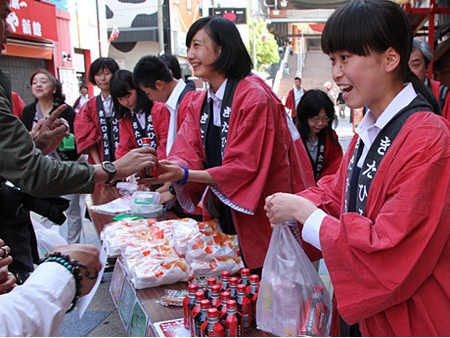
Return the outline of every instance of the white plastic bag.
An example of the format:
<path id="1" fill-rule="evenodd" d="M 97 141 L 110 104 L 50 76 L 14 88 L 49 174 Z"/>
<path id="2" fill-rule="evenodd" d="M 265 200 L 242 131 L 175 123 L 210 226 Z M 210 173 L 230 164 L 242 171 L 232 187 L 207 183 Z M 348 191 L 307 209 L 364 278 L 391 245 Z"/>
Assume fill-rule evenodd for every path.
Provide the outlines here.
<path id="1" fill-rule="evenodd" d="M 280 336 L 328 336 L 331 319 L 331 301 L 328 293 L 319 275 L 286 224 L 277 224 L 274 229 L 268 251 L 265 259 L 256 307 L 256 320 L 258 329 Z"/>
<path id="2" fill-rule="evenodd" d="M 55 226 L 48 228 L 41 223 L 40 219 L 46 219 L 34 213 L 32 213 L 30 218 L 32 222 L 36 237 L 38 249 L 39 257 L 42 258 L 49 252 L 54 248 L 58 246 L 67 245 L 67 241 L 60 235 L 59 231 L 60 227 L 59 226 Z"/>

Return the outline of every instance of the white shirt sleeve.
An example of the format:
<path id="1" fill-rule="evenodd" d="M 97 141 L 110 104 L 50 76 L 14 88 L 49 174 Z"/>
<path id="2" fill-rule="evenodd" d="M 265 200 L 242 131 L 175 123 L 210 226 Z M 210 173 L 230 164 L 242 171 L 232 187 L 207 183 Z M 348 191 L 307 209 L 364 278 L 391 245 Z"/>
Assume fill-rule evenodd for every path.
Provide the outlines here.
<path id="1" fill-rule="evenodd" d="M 0 336 L 58 336 L 61 323 L 75 295 L 75 281 L 72 274 L 68 269 L 58 263 L 52 262 L 47 262 L 40 265 L 36 269 L 22 286 L 18 286 L 9 293 L 0 296 Z"/>
<path id="2" fill-rule="evenodd" d="M 320 232 L 320 228 L 323 220 L 327 214 L 323 210 L 319 209 L 311 214 L 304 223 L 302 231 L 302 236 L 303 240 L 309 243 L 321 251 L 320 238 L 319 234 Z"/>

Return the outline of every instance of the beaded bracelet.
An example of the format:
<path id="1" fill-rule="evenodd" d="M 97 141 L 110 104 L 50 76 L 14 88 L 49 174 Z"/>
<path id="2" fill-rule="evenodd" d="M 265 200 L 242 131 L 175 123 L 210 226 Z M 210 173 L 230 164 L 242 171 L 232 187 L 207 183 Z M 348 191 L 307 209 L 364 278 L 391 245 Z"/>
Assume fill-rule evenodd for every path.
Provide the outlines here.
<path id="1" fill-rule="evenodd" d="M 60 264 L 65 267 L 71 272 L 74 277 L 75 281 L 76 289 L 75 295 L 70 307 L 67 312 L 72 311 L 75 307 L 79 299 L 81 292 L 82 285 L 81 282 L 82 281 L 81 268 L 85 268 L 85 276 L 89 279 L 96 279 L 98 276 L 98 271 L 95 269 L 93 276 L 89 276 L 90 272 L 87 267 L 83 265 L 76 260 L 70 260 L 70 257 L 67 255 L 63 255 L 59 252 L 55 251 L 56 252 L 48 253 L 40 263 L 49 262 L 55 262 Z"/>

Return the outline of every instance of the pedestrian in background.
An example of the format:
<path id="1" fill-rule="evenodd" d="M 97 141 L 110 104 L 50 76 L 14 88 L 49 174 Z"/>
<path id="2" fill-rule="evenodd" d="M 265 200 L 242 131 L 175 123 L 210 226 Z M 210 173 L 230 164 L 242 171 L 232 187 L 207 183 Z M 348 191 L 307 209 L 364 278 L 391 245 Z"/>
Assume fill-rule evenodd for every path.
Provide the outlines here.
<path id="1" fill-rule="evenodd" d="M 84 84 L 82 84 L 79 89 L 80 93 L 80 95 L 76 100 L 73 105 L 73 106 L 75 113 L 78 113 L 84 105 L 84 104 L 88 102 L 90 98 L 88 92 L 88 86 Z"/>
<path id="2" fill-rule="evenodd" d="M 449 88 L 443 85 L 438 81 L 430 79 L 427 74 L 430 69 L 433 57 L 433 55 L 430 44 L 424 40 L 416 37 L 413 41 L 412 51 L 409 62 L 411 69 L 417 76 L 433 93 L 439 101 L 442 115 L 450 120 L 450 94 L 448 96 Z"/>
<path id="3" fill-rule="evenodd" d="M 285 106 L 290 110 L 292 119 L 295 119 L 297 107 L 302 97 L 306 91 L 306 90 L 301 87 L 302 81 L 300 77 L 296 76 L 294 79 L 294 88 L 292 88 L 289 92 L 287 97 L 286 100 Z"/>

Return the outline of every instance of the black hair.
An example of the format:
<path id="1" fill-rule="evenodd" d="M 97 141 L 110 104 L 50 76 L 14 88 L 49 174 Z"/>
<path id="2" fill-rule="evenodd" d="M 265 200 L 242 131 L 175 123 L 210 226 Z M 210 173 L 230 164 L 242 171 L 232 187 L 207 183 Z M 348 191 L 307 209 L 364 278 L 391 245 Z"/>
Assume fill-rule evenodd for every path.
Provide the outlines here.
<path id="1" fill-rule="evenodd" d="M 399 72 L 405 82 L 412 82 L 416 92 L 421 94 L 433 107 L 435 113 L 440 113 L 439 104 L 434 96 L 409 68 L 409 60 L 412 49 L 413 33 L 408 18 L 399 5 L 387 0 L 361 0 L 352 2 L 335 11 L 329 18 L 323 30 L 321 42 L 323 53 L 328 54 L 340 51 L 346 51 L 361 56 L 366 56 L 374 52 L 380 53 L 385 51 L 390 47 L 394 48 L 400 55 Z"/>
<path id="2" fill-rule="evenodd" d="M 206 33 L 216 45 L 221 47 L 221 53 L 217 59 L 212 65 L 215 71 L 223 72 L 227 78 L 234 79 L 241 79 L 247 76 L 253 67 L 252 62 L 238 30 L 234 23 L 227 19 L 220 17 L 206 17 L 198 20 L 192 24 L 187 34 L 186 41 L 186 45 L 189 50 L 193 38 L 199 30 L 204 29 Z"/>
<path id="3" fill-rule="evenodd" d="M 81 86 L 80 84 L 79 90 L 81 91 L 82 88 L 88 89 L 88 86 L 86 84 L 82 84 Z"/>
<path id="4" fill-rule="evenodd" d="M 119 70 L 114 73 L 111 79 L 110 86 L 110 90 L 112 98 L 113 98 L 116 115 L 119 119 L 127 115 L 130 115 L 131 113 L 129 109 L 123 106 L 118 102 L 118 98 L 120 98 L 130 94 L 130 90 L 135 89 L 137 94 L 135 112 L 144 111 L 146 115 L 150 114 L 153 106 L 153 103 L 142 90 L 138 87 L 134 85 L 131 71 L 125 70 Z"/>
<path id="5" fill-rule="evenodd" d="M 119 66 L 115 60 L 109 57 L 99 57 L 90 65 L 89 70 L 88 78 L 91 83 L 95 85 L 96 85 L 95 79 L 95 75 L 99 73 L 101 71 L 106 68 L 109 69 L 110 72 L 114 74 L 118 69 L 119 71 Z"/>
<path id="6" fill-rule="evenodd" d="M 296 80 L 300 80 L 301 82 L 301 78 L 297 76 L 293 79 Z"/>
<path id="7" fill-rule="evenodd" d="M 174 55 L 168 54 L 164 54 L 159 57 L 168 67 L 172 73 L 172 74 L 175 79 L 179 79 L 182 77 L 181 72 L 181 68 L 178 60 Z"/>
<path id="8" fill-rule="evenodd" d="M 65 96 L 62 92 L 62 85 L 60 81 L 53 76 L 48 70 L 43 69 L 39 69 L 34 72 L 33 73 L 30 78 L 30 85 L 32 85 L 34 77 L 38 74 L 44 74 L 52 83 L 56 90 L 54 94 L 53 95 L 53 102 L 58 106 L 64 103 L 65 101 Z M 37 101 L 37 99 L 34 100 Z"/>
<path id="9" fill-rule="evenodd" d="M 330 138 L 334 143 L 338 144 L 338 140 L 336 140 L 332 132 L 332 124 L 335 118 L 334 104 L 326 93 L 317 89 L 313 89 L 305 92 L 300 101 L 297 107 L 295 121 L 298 130 L 304 143 L 309 139 L 309 135 L 311 131 L 309 126 L 308 119 L 318 116 L 321 110 L 324 109 L 329 121 L 326 127 L 321 132 L 326 132 Z"/>
<path id="10" fill-rule="evenodd" d="M 169 82 L 173 81 L 173 76 L 167 65 L 159 58 L 155 56 L 143 56 L 138 62 L 134 68 L 133 73 L 133 80 L 136 87 L 142 86 L 156 90 L 155 83 L 158 80 Z"/>

